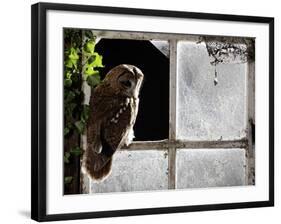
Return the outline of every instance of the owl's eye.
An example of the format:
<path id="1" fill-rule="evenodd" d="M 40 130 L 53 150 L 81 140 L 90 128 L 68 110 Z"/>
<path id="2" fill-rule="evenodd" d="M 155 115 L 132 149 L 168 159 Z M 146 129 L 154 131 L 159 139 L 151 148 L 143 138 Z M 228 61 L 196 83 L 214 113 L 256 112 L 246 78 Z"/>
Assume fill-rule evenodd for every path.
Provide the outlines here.
<path id="1" fill-rule="evenodd" d="M 130 88 L 132 85 L 132 83 L 128 80 L 124 81 L 121 81 L 121 84 L 127 88 Z"/>

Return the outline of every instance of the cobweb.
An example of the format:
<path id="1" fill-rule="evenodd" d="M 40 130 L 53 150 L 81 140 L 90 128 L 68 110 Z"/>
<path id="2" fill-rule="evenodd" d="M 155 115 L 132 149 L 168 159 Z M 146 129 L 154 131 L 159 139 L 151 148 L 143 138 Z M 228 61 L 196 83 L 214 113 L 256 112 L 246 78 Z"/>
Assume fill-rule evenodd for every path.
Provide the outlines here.
<path id="1" fill-rule="evenodd" d="M 202 37 L 202 41 L 204 41 L 209 55 L 212 59 L 210 62 L 212 65 L 233 63 L 245 63 L 249 61 L 250 60 L 254 60 L 254 39 L 247 38 L 233 37 Z"/>
<path id="2" fill-rule="evenodd" d="M 215 67 L 219 64 L 231 64 L 246 63 L 249 61 L 255 61 L 255 40 L 252 38 L 230 37 L 219 37 L 205 36 L 200 38 L 200 42 L 205 41 L 207 51 L 210 57 L 210 64 L 215 66 L 214 76 L 214 85 L 216 86 L 218 83 L 218 73 Z"/>

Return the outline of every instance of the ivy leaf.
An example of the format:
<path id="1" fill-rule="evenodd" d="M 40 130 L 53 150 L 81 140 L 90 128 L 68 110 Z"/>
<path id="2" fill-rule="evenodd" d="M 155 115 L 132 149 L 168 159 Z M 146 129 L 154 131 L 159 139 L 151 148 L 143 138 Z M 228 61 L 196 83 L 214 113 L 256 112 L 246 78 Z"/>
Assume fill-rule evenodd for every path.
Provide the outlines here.
<path id="1" fill-rule="evenodd" d="M 83 154 L 83 151 L 80 147 L 76 146 L 78 147 L 74 147 L 72 150 L 71 148 L 71 152 L 70 150 L 71 154 L 73 154 L 75 156 L 79 156 Z"/>
<path id="2" fill-rule="evenodd" d="M 88 30 L 85 31 L 85 36 L 90 39 L 94 39 L 94 37 L 92 31 Z"/>
<path id="3" fill-rule="evenodd" d="M 65 101 L 66 103 L 70 102 L 75 98 L 76 94 L 72 91 L 65 91 Z"/>
<path id="4" fill-rule="evenodd" d="M 76 121 L 75 124 L 76 129 L 77 128 L 79 134 L 83 134 L 85 127 L 85 123 L 84 122 L 80 120 L 81 121 Z"/>
<path id="5" fill-rule="evenodd" d="M 96 53 L 93 53 L 93 55 L 89 57 L 88 61 L 89 62 L 85 64 L 85 74 L 88 76 L 94 75 L 98 75 L 99 73 L 99 71 L 95 70 L 95 68 L 102 67 L 104 67 L 102 63 L 102 55 L 101 57 L 98 53 L 94 52 Z"/>
<path id="6" fill-rule="evenodd" d="M 69 71 L 65 71 L 65 74 L 64 72 L 66 79 L 71 79 L 72 73 Z"/>
<path id="7" fill-rule="evenodd" d="M 71 77 L 72 83 L 76 83 L 80 80 L 79 79 L 80 74 L 78 73 L 73 73 Z"/>
<path id="8" fill-rule="evenodd" d="M 81 115 L 81 120 L 85 121 L 86 122 L 88 120 L 89 116 L 90 109 L 89 105 L 83 105 L 83 109 Z"/>
<path id="9" fill-rule="evenodd" d="M 64 80 L 64 86 L 69 87 L 72 85 L 72 80 L 67 78 L 67 79 Z"/>
<path id="10" fill-rule="evenodd" d="M 65 63 L 65 66 L 68 68 L 72 68 L 73 66 L 73 64 L 71 60 L 67 59 Z"/>
<path id="11" fill-rule="evenodd" d="M 66 136 L 70 131 L 71 130 L 67 127 L 65 127 L 64 130 L 64 136 Z"/>
<path id="12" fill-rule="evenodd" d="M 69 152 L 65 152 L 65 155 L 68 159 L 70 157 L 70 153 Z"/>
<path id="13" fill-rule="evenodd" d="M 85 73 L 87 76 L 98 75 L 99 73 L 99 71 L 94 70 L 94 67 L 92 66 L 86 66 Z"/>
<path id="14" fill-rule="evenodd" d="M 68 164 L 69 163 L 69 159 L 71 154 L 69 152 L 65 152 L 64 157 L 64 162 Z"/>
<path id="15" fill-rule="evenodd" d="M 79 56 L 78 54 L 79 50 L 74 48 L 75 47 L 71 47 L 66 53 L 68 56 L 67 60 L 66 61 L 65 66 L 69 68 L 77 68 L 77 61 L 79 60 Z"/>
<path id="16" fill-rule="evenodd" d="M 89 42 L 88 40 L 84 46 L 84 50 L 89 53 L 93 54 L 95 49 L 95 41 L 93 40 L 89 40 Z"/>
<path id="17" fill-rule="evenodd" d="M 71 116 L 73 112 L 74 108 L 75 109 L 77 105 L 76 103 L 72 103 L 65 105 L 65 109 L 66 115 Z"/>
<path id="18" fill-rule="evenodd" d="M 95 52 L 93 55 L 94 57 L 95 55 L 95 59 L 91 64 L 91 66 L 96 67 L 104 67 L 102 63 L 102 56 Z"/>
<path id="19" fill-rule="evenodd" d="M 101 82 L 100 77 L 101 76 L 95 75 L 91 75 L 93 76 L 88 76 L 87 78 L 87 82 L 89 86 L 94 87 L 96 86 Z"/>
<path id="20" fill-rule="evenodd" d="M 70 49 L 70 53 L 68 57 L 70 58 L 68 59 L 74 60 L 78 60 L 79 58 L 78 51 L 79 50 L 72 47 Z"/>
<path id="21" fill-rule="evenodd" d="M 72 176 L 66 176 L 64 179 L 64 183 L 66 184 L 70 184 L 72 182 L 73 178 Z"/>
<path id="22" fill-rule="evenodd" d="M 93 55 L 89 57 L 87 63 L 88 61 L 89 66 L 90 65 L 95 61 L 96 56 L 94 55 Z"/>

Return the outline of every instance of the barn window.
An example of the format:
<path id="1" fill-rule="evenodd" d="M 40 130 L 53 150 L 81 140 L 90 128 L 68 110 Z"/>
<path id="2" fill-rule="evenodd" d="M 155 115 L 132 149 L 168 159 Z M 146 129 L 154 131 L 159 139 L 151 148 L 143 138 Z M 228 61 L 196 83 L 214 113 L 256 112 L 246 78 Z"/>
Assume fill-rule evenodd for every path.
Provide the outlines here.
<path id="1" fill-rule="evenodd" d="M 127 148 L 123 148 L 115 153 L 111 175 L 101 183 L 95 183 L 82 175 L 82 185 L 83 193 L 98 193 L 136 191 L 174 189 L 222 186 L 237 186 L 254 184 L 254 128 L 255 121 L 254 106 L 254 40 L 249 38 L 221 37 L 208 37 L 196 35 L 167 34 L 109 31 L 102 31 L 92 30 L 97 39 L 96 49 L 104 58 L 105 69 L 104 74 L 116 65 L 125 63 L 136 65 L 144 72 L 145 80 L 141 95 L 138 117 L 134 128 L 136 137 L 135 141 Z M 89 94 L 87 87 L 83 90 Z"/>
<path id="2" fill-rule="evenodd" d="M 103 38 L 98 41 L 96 45 L 96 51 L 103 56 L 103 62 L 106 66 L 102 71 L 102 77 L 104 77 L 106 73 L 114 67 L 120 64 L 131 64 L 136 66 L 141 69 L 145 76 L 140 95 L 139 110 L 136 122 L 134 127 L 135 133 L 135 141 L 151 141 L 167 139 L 169 130 L 169 56 L 155 46 L 159 46 L 159 42 L 144 40 L 112 39 L 107 39 Z M 168 45 L 167 41 L 161 45 Z M 154 45 L 156 42 L 158 45 Z"/>

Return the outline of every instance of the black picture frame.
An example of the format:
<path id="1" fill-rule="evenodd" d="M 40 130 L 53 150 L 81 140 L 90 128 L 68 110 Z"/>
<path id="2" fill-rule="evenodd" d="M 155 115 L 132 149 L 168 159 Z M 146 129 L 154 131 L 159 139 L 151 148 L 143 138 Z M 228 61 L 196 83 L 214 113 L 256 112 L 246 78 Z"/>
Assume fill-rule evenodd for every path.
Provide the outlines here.
<path id="1" fill-rule="evenodd" d="M 154 10 L 130 8 L 106 7 L 97 6 L 66 4 L 44 3 L 32 4 L 32 14 L 31 21 L 32 29 L 31 33 L 32 37 L 31 42 L 31 54 L 32 64 L 31 68 L 32 82 L 31 116 L 32 138 L 31 172 L 32 176 L 31 185 L 31 218 L 38 221 L 47 221 L 109 217 L 141 215 L 153 214 L 185 212 L 229 209 L 248 208 L 274 206 L 274 18 L 268 17 L 260 17 L 233 15 L 172 11 Z M 185 18 L 224 21 L 249 22 L 269 24 L 269 120 L 269 200 L 263 201 L 236 203 L 216 204 L 189 206 L 165 207 L 153 208 L 91 212 L 50 215 L 46 214 L 46 132 L 47 125 L 46 115 L 46 31 L 46 12 L 49 10 L 57 10 L 81 12 L 93 12 L 132 15 L 141 15 L 145 16 Z"/>

